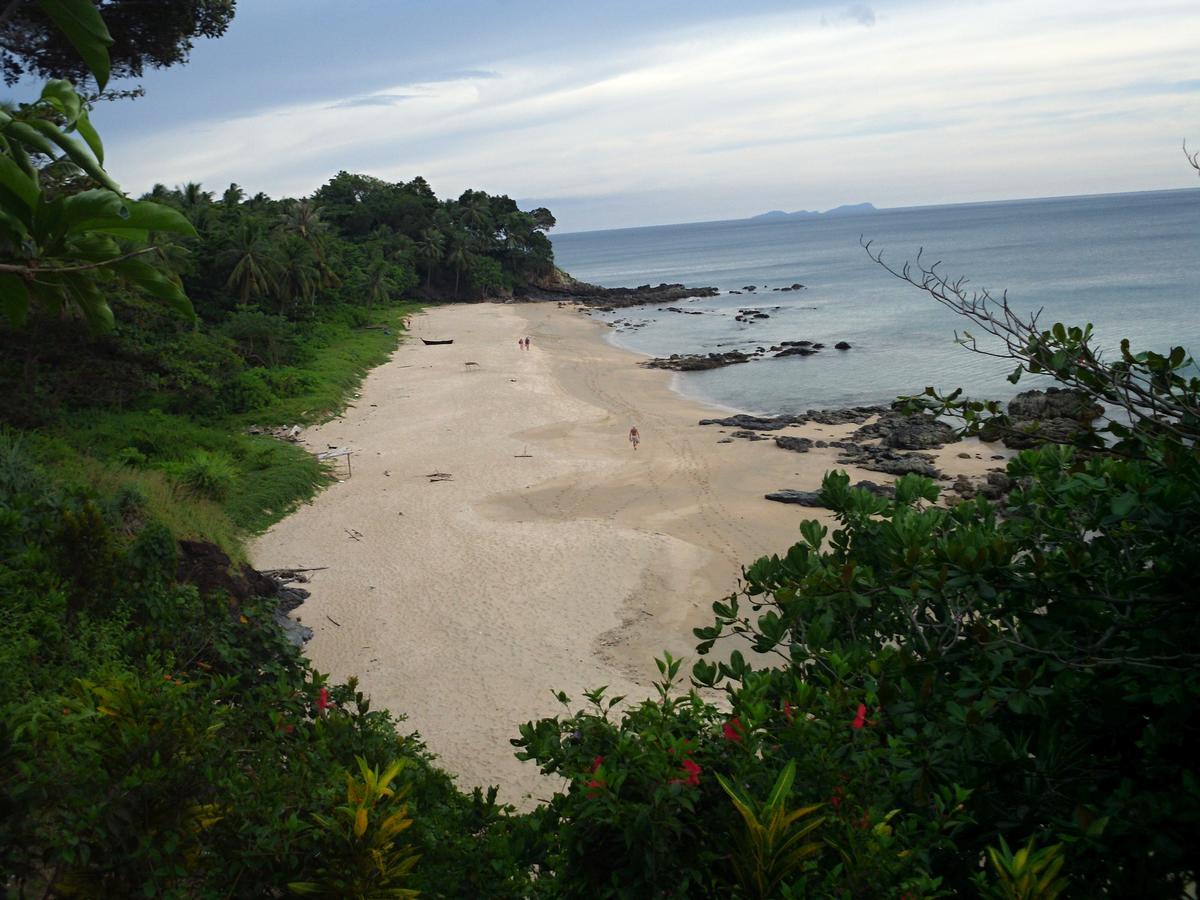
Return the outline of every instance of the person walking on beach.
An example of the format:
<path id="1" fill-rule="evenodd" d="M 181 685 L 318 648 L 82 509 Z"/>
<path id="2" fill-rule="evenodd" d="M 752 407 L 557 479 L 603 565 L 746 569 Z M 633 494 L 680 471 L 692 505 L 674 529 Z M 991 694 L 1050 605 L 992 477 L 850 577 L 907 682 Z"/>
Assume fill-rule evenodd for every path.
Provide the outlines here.
<path id="1" fill-rule="evenodd" d="M 632 426 L 630 430 L 628 438 L 634 449 L 636 451 L 640 442 L 640 435 L 636 426 Z"/>
<path id="2" fill-rule="evenodd" d="M 527 335 L 524 339 L 524 349 L 528 351 L 530 348 L 530 339 Z"/>
<path id="3" fill-rule="evenodd" d="M 519 338 L 518 341 L 518 345 L 519 349 L 523 350 L 525 349 L 524 340 L 523 338 Z"/>

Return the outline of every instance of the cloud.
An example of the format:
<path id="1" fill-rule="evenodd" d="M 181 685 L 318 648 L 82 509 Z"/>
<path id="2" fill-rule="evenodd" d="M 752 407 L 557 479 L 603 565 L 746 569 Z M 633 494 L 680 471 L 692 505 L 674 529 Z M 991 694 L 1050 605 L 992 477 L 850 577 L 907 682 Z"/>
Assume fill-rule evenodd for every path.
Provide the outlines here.
<path id="1" fill-rule="evenodd" d="M 404 101 L 414 99 L 417 95 L 411 94 L 379 93 L 344 99 L 327 107 L 332 109 L 371 106 L 377 106 L 386 107 L 393 106 Z"/>
<path id="2" fill-rule="evenodd" d="M 870 7 L 857 4 L 840 17 L 854 27 L 823 28 L 819 11 L 798 11 L 706 24 L 587 54 L 569 40 L 496 59 L 491 68 L 450 71 L 415 83 L 382 84 L 334 102 L 316 100 L 109 141 L 109 157 L 131 189 L 192 180 L 221 185 L 235 180 L 253 190 L 307 194 L 342 167 L 400 181 L 424 174 L 441 194 L 455 195 L 467 187 L 565 202 L 564 229 L 622 223 L 678 221 L 700 217 L 725 218 L 773 208 L 824 208 L 860 198 L 884 205 L 1184 186 L 1176 157 L 1179 135 L 1200 118 L 1200 95 L 1187 92 L 1200 76 L 1191 36 L 1200 31 L 1200 9 L 1190 0 L 1161 0 L 1132 14 L 1121 0 L 976 2 L 967 16 L 953 0 L 917 0 L 876 18 Z"/>
<path id="3" fill-rule="evenodd" d="M 846 9 L 844 16 L 857 22 L 866 27 L 871 27 L 875 25 L 876 21 L 876 16 L 874 11 L 871 7 L 864 3 L 854 3 Z"/>

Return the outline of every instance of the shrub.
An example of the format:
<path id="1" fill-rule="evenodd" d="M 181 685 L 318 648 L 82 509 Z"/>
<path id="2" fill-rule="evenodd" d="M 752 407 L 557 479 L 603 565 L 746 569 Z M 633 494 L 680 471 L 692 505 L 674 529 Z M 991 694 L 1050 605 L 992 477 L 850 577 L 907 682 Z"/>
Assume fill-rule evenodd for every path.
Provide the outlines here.
<path id="1" fill-rule="evenodd" d="M 194 496 L 220 502 L 226 499 L 238 476 L 238 472 L 232 461 L 223 454 L 197 450 L 186 461 L 170 466 L 168 470 L 185 491 Z"/>
<path id="2" fill-rule="evenodd" d="M 222 399 L 225 407 L 229 412 L 242 413 L 255 411 L 269 406 L 278 399 L 265 369 L 250 369 L 239 373 L 223 388 Z"/>

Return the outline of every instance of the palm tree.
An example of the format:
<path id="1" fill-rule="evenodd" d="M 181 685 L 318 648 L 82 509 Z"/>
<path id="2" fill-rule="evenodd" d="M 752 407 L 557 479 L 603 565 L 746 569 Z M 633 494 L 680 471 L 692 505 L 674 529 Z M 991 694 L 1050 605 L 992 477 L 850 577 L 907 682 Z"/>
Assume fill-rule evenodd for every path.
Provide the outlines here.
<path id="1" fill-rule="evenodd" d="M 231 183 L 229 187 L 224 191 L 221 201 L 222 205 L 229 209 L 236 209 L 244 199 L 245 195 L 245 190 L 235 183 Z"/>
<path id="2" fill-rule="evenodd" d="M 459 292 L 459 285 L 462 272 L 469 262 L 469 254 L 465 245 L 466 235 L 460 232 L 455 232 L 449 250 L 445 256 L 445 261 L 455 269 L 455 276 L 454 298 L 458 300 Z"/>
<path id="3" fill-rule="evenodd" d="M 445 245 L 445 237 L 438 229 L 430 227 L 425 229 L 422 233 L 422 240 L 418 242 L 416 250 L 418 256 L 426 261 L 427 273 L 426 288 L 430 288 L 433 267 L 442 259 Z"/>
<path id="4" fill-rule="evenodd" d="M 257 222 L 250 220 L 243 222 L 233 245 L 222 254 L 222 261 L 233 266 L 226 283 L 231 290 L 236 291 L 242 303 L 248 303 L 252 296 L 265 296 L 271 292 L 277 281 L 281 266 L 268 239 Z"/>
<path id="5" fill-rule="evenodd" d="M 322 209 L 310 200 L 302 199 L 291 203 L 285 212 L 279 215 L 277 220 L 283 230 L 297 236 L 311 249 L 316 261 L 316 265 L 321 277 L 322 286 L 329 288 L 336 287 L 341 281 L 328 265 L 325 254 L 325 244 L 330 231 L 330 225 L 321 219 Z"/>
<path id="6" fill-rule="evenodd" d="M 295 237 L 289 237 L 280 248 L 279 259 L 279 270 L 273 286 L 281 302 L 281 310 L 286 310 L 287 305 L 298 300 L 310 302 L 310 313 L 315 307 L 315 298 L 320 285 L 321 275 L 317 262 L 310 247 L 302 240 Z"/>
<path id="7" fill-rule="evenodd" d="M 375 254 L 367 273 L 367 281 L 366 286 L 368 306 L 373 308 L 376 303 L 386 303 L 390 298 L 392 286 L 390 280 L 388 263 L 381 254 Z"/>

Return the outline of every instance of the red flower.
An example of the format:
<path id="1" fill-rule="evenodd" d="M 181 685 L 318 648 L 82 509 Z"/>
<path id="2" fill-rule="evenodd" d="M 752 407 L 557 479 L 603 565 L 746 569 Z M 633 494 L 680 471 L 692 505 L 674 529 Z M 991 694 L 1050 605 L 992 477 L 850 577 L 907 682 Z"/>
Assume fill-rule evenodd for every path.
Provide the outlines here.
<path id="1" fill-rule="evenodd" d="M 863 704 L 859 704 L 856 715 L 851 725 L 852 728 L 856 730 L 861 730 L 867 722 L 866 717 L 867 707 Z"/>
<path id="2" fill-rule="evenodd" d="M 590 771 L 595 773 L 603 763 L 604 759 L 604 755 L 597 755 L 594 759 L 592 763 Z"/>
<path id="3" fill-rule="evenodd" d="M 325 687 L 320 687 L 317 703 L 318 714 L 323 715 L 325 711 L 330 705 L 328 689 Z"/>
<path id="4" fill-rule="evenodd" d="M 839 809 L 843 801 L 843 790 L 840 786 L 834 788 L 833 793 L 829 801 L 830 805 L 835 809 Z"/>
<path id="5" fill-rule="evenodd" d="M 783 702 L 783 713 L 788 722 L 792 722 L 794 718 L 793 708 L 789 701 L 785 699 Z"/>
<path id="6" fill-rule="evenodd" d="M 702 770 L 699 765 L 689 758 L 682 761 L 682 768 L 689 774 L 685 782 L 689 786 L 695 787 L 699 785 L 699 776 Z"/>
<path id="7" fill-rule="evenodd" d="M 741 743 L 745 734 L 745 730 L 739 718 L 734 717 L 723 725 L 723 734 L 724 738 L 735 743 Z"/>

